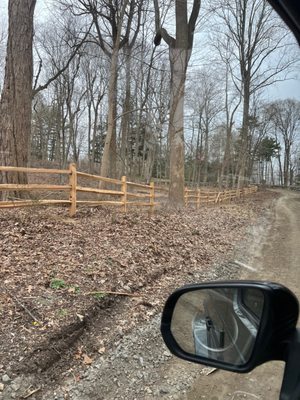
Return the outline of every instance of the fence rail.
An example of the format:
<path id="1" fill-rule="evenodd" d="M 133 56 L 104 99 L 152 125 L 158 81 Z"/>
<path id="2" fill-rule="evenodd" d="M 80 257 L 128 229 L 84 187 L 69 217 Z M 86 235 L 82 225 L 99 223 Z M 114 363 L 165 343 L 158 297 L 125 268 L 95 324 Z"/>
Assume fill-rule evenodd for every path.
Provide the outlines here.
<path id="1" fill-rule="evenodd" d="M 34 183 L 22 184 L 0 184 L 0 192 L 41 192 L 45 191 L 56 192 L 68 192 L 68 199 L 21 199 L 0 201 L 0 208 L 7 208 L 46 205 L 69 205 L 69 210 L 70 216 L 75 216 L 78 205 L 84 205 L 94 206 L 101 205 L 108 205 L 119 206 L 126 212 L 129 206 L 148 207 L 152 213 L 155 207 L 162 203 L 155 200 L 167 199 L 168 192 L 167 188 L 155 186 L 153 181 L 149 185 L 127 181 L 126 175 L 122 177 L 121 180 L 109 178 L 77 171 L 75 163 L 70 165 L 68 170 L 56 169 L 34 168 L 0 166 L 0 172 L 21 172 L 29 174 L 43 174 L 65 176 L 69 177 L 68 183 L 64 185 L 60 184 L 38 184 Z M 221 191 L 206 189 L 185 189 L 185 206 L 193 205 L 198 208 L 203 204 L 214 204 L 233 200 L 257 192 L 257 186 L 251 186 L 246 188 L 225 190 Z M 97 197 L 94 199 L 81 199 L 77 197 L 81 194 Z M 98 187 L 87 186 L 86 181 L 98 182 Z M 108 189 L 102 188 L 104 184 L 118 187 L 115 189 Z M 78 184 L 78 180 L 85 180 L 84 184 Z M 109 199 L 103 197 L 109 196 Z"/>

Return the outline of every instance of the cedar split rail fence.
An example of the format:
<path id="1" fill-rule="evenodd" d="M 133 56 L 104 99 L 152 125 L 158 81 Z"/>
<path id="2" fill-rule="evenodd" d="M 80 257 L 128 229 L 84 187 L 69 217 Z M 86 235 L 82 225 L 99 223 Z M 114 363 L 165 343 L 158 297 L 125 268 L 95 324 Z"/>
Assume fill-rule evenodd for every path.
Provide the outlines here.
<path id="1" fill-rule="evenodd" d="M 50 176 L 51 175 L 59 176 L 59 181 L 67 180 L 66 184 L 42 184 L 38 183 L 18 184 L 0 184 L 0 191 L 11 192 L 46 192 L 52 194 L 55 192 L 65 192 L 69 195 L 67 199 L 51 199 L 47 198 L 23 199 L 0 201 L 0 208 L 7 208 L 46 205 L 50 206 L 57 205 L 68 205 L 70 217 L 76 215 L 77 206 L 84 205 L 92 206 L 105 205 L 119 206 L 126 212 L 129 206 L 148 207 L 152 213 L 155 207 L 162 204 L 161 200 L 167 200 L 168 192 L 168 188 L 156 186 L 153 181 L 148 185 L 128 181 L 125 175 L 120 180 L 98 176 L 78 171 L 75 164 L 70 164 L 68 170 L 56 169 L 34 168 L 0 166 L 0 172 L 13 173 L 20 173 L 44 175 Z M 219 191 L 207 189 L 185 189 L 185 206 L 193 205 L 198 208 L 204 204 L 215 204 L 243 197 L 249 194 L 255 193 L 257 189 L 256 185 L 244 188 Z M 87 199 L 80 199 L 80 194 L 84 194 L 90 198 Z M 94 182 L 94 186 L 86 186 L 87 181 Z M 110 189 L 104 189 L 105 185 L 116 188 Z M 91 196 L 96 198 L 91 200 Z M 82 181 L 84 186 L 79 182 Z"/>

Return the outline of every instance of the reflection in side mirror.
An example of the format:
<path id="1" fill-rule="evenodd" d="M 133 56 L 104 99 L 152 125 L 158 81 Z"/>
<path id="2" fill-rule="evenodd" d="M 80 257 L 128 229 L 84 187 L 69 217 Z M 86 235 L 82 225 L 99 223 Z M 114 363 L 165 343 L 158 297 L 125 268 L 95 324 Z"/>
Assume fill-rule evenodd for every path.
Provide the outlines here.
<path id="1" fill-rule="evenodd" d="M 197 289 L 182 294 L 177 301 L 173 313 L 171 321 L 171 332 L 175 340 L 180 348 L 190 355 L 197 356 L 238 366 L 245 365 L 250 359 L 254 346 L 259 328 L 264 307 L 264 294 L 261 289 L 245 287 L 243 288 L 225 288 L 205 289 Z"/>
<path id="2" fill-rule="evenodd" d="M 173 354 L 183 359 L 205 365 L 242 373 L 249 372 L 262 363 L 272 360 L 281 360 L 287 362 L 290 356 L 288 344 L 297 333 L 296 326 L 299 313 L 299 304 L 297 299 L 291 291 L 282 285 L 272 282 L 246 281 L 228 281 L 226 282 L 210 282 L 185 286 L 176 290 L 167 300 L 163 311 L 161 325 L 161 332 L 166 345 Z"/>

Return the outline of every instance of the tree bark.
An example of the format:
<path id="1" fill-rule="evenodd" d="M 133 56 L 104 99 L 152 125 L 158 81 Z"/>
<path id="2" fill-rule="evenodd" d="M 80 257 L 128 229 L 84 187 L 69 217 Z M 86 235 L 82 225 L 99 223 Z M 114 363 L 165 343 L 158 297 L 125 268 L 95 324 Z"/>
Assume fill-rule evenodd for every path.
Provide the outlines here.
<path id="1" fill-rule="evenodd" d="M 171 88 L 170 111 L 168 134 L 170 149 L 170 177 L 169 200 L 171 206 L 184 206 L 184 164 L 185 160 L 184 143 L 184 131 L 183 127 L 184 117 L 184 95 L 187 67 L 192 52 L 195 27 L 200 10 L 201 0 L 194 0 L 191 14 L 188 20 L 188 15 L 187 2 L 180 0 L 175 0 L 176 38 L 171 37 L 166 30 L 160 26 L 160 19 L 158 1 L 154 0 L 156 29 L 157 31 L 154 41 L 155 45 L 159 45 L 162 37 L 169 47 L 169 56 L 171 72 Z"/>
<path id="2" fill-rule="evenodd" d="M 100 175 L 104 177 L 111 177 L 116 178 L 116 118 L 117 96 L 117 73 L 118 65 L 119 47 L 116 45 L 113 50 L 111 58 L 110 70 L 110 74 L 108 94 L 108 100 L 109 108 L 108 112 L 107 129 L 102 159 L 101 164 L 101 168 Z"/>
<path id="3" fill-rule="evenodd" d="M 238 187 L 242 187 L 245 183 L 247 179 L 246 174 L 246 168 L 248 160 L 249 154 L 248 150 L 249 146 L 248 145 L 249 123 L 250 101 L 250 78 L 246 78 L 243 83 L 244 88 L 243 89 L 243 116 L 241 134 L 241 138 L 240 155 L 238 163 L 239 164 Z"/>
<path id="4" fill-rule="evenodd" d="M 127 175 L 128 159 L 127 160 L 128 152 L 128 142 L 130 122 L 130 115 L 131 105 L 130 103 L 131 97 L 131 48 L 128 46 L 124 46 L 125 60 L 126 79 L 125 90 L 125 97 L 123 105 L 123 113 L 121 125 L 121 146 L 120 150 L 121 166 L 120 171 L 121 169 L 121 176 Z"/>
<path id="5" fill-rule="evenodd" d="M 10 0 L 8 6 L 8 15 L 9 19 L 7 49 L 4 83 L 0 101 L 0 165 L 17 166 L 27 166 L 28 161 L 31 131 L 32 96 L 33 59 L 32 52 L 33 30 L 33 18 L 36 0 Z M 0 176 L 0 182 L 6 182 L 11 183 L 15 182 L 22 183 L 26 183 L 27 178 L 25 174 L 19 173 L 16 175 L 2 173 Z"/>
<path id="6" fill-rule="evenodd" d="M 209 162 L 208 158 L 209 154 L 209 142 L 208 144 L 209 138 L 209 126 L 207 118 L 207 116 L 206 115 L 205 126 L 204 137 L 205 141 L 204 148 L 204 156 L 203 175 L 203 182 L 206 184 L 208 180 L 208 166 Z"/>
<path id="7" fill-rule="evenodd" d="M 285 151 L 284 158 L 283 175 L 283 179 L 284 187 L 288 187 L 289 183 L 290 162 L 290 142 L 287 138 L 285 141 Z"/>
<path id="8" fill-rule="evenodd" d="M 169 198 L 171 205 L 184 205 L 184 129 L 183 125 L 184 121 L 184 94 L 186 75 L 186 70 L 191 52 L 185 49 L 171 48 L 170 51 L 171 78 L 171 91 L 170 112 L 170 116 L 168 134 L 170 142 L 170 181 Z"/>

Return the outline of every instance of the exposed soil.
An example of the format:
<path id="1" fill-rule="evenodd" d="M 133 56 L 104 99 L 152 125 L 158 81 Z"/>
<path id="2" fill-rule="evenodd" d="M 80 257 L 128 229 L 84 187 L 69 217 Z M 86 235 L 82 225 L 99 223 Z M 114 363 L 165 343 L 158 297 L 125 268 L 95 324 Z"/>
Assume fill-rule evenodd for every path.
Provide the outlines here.
<path id="1" fill-rule="evenodd" d="M 282 195 L 274 205 L 272 223 L 269 230 L 265 230 L 263 236 L 255 229 L 253 241 L 248 251 L 243 254 L 246 263 L 254 267 L 253 271 L 244 269 L 242 279 L 252 279 L 278 282 L 289 287 L 300 299 L 300 194 L 289 191 L 278 191 Z M 262 365 L 247 374 L 235 374 L 221 370 L 209 377 L 200 376 L 196 379 L 182 399 L 191 400 L 205 399 L 210 400 L 266 400 L 279 398 L 284 369 L 284 362 L 273 361 Z"/>
<path id="2" fill-rule="evenodd" d="M 220 207 L 204 207 L 197 211 L 191 209 L 174 212 L 157 212 L 154 216 L 132 212 L 125 214 L 106 209 L 81 210 L 75 220 L 67 218 L 65 209 L 45 209 L 11 210 L 0 213 L 0 257 L 1 261 L 0 278 L 0 376 L 7 375 L 12 379 L 21 374 L 29 374 L 35 380 L 19 395 L 19 385 L 3 398 L 24 398 L 37 388 L 37 392 L 30 395 L 30 399 L 41 398 L 45 390 L 70 376 L 78 383 L 98 359 L 115 350 L 120 342 L 133 328 L 150 320 L 159 312 L 166 297 L 177 286 L 196 279 L 218 279 L 235 274 L 234 267 L 227 268 L 225 261 L 231 258 L 235 247 L 247 234 L 258 218 L 272 207 L 272 201 L 277 195 L 270 192 L 261 192 L 239 203 L 224 205 Z M 217 268 L 210 267 L 221 261 L 221 266 Z M 122 295 L 113 295 L 108 292 L 118 292 Z"/>

